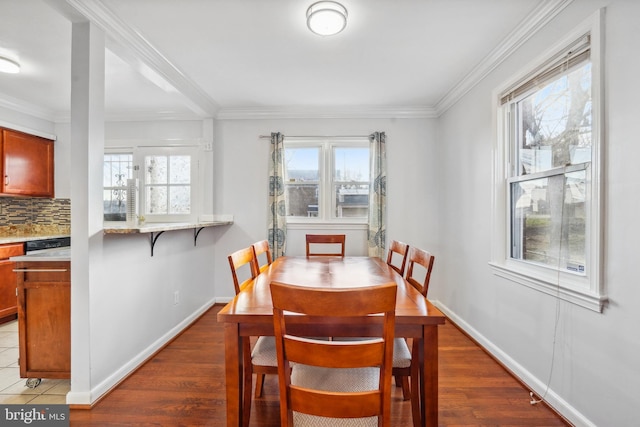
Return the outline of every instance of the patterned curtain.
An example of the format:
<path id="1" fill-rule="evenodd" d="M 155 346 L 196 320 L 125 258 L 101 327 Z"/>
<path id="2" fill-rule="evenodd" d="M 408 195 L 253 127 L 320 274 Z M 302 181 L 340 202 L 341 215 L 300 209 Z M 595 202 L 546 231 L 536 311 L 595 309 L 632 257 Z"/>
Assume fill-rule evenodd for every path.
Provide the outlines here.
<path id="1" fill-rule="evenodd" d="M 368 255 L 373 257 L 375 256 L 385 259 L 386 227 L 386 183 L 387 177 L 386 154 L 386 134 L 383 132 L 376 132 L 370 136 L 371 144 L 371 181 L 369 197 L 368 238 Z"/>
<path id="2" fill-rule="evenodd" d="M 268 221 L 268 239 L 274 259 L 279 257 L 285 255 L 286 233 L 286 210 L 284 186 L 284 148 L 283 144 L 284 136 L 280 133 L 271 133 L 270 157 L 269 176 Z"/>

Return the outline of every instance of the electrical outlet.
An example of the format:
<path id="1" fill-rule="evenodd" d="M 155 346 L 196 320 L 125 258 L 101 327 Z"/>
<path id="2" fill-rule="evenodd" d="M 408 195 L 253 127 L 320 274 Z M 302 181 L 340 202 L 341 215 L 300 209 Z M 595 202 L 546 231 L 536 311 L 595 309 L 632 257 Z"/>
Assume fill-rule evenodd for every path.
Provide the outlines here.
<path id="1" fill-rule="evenodd" d="M 174 305 L 180 304 L 179 303 L 180 298 L 179 295 L 179 291 L 175 291 L 174 294 Z"/>
<path id="2" fill-rule="evenodd" d="M 206 142 L 204 145 L 204 150 L 207 151 L 213 151 L 213 143 L 211 142 Z"/>

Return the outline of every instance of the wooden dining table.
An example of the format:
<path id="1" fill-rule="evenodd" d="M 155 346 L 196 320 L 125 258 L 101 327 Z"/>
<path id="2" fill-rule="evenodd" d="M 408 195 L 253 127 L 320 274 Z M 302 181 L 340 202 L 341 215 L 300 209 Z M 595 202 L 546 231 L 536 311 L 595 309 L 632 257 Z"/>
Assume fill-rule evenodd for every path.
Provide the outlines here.
<path id="1" fill-rule="evenodd" d="M 412 356 L 418 359 L 420 370 L 420 425 L 425 426 L 438 426 L 438 326 L 445 323 L 444 315 L 380 258 L 374 257 L 279 257 L 264 272 L 260 274 L 217 314 L 217 321 L 224 322 L 225 344 L 225 363 L 227 414 L 227 426 L 243 426 L 243 342 L 253 336 L 274 336 L 273 311 L 269 286 L 272 281 L 301 286 L 339 288 L 363 287 L 392 282 L 397 284 L 395 336 L 418 340 L 420 351 Z M 339 325 L 340 335 L 360 336 L 367 333 L 362 324 Z M 302 325 L 308 328 L 304 332 L 310 336 L 332 332 L 320 329 L 318 325 Z"/>

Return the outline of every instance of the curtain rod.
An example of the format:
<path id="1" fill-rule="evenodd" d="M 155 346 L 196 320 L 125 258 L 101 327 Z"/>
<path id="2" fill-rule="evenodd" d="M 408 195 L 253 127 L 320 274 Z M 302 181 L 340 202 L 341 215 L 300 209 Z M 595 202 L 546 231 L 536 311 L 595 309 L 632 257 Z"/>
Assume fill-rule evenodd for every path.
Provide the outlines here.
<path id="1" fill-rule="evenodd" d="M 297 135 L 283 135 L 284 137 L 295 138 L 369 138 L 373 137 L 373 133 L 368 135 L 330 135 L 332 136 L 324 135 L 301 135 L 303 136 Z M 259 135 L 259 139 L 271 139 L 271 135 Z"/>

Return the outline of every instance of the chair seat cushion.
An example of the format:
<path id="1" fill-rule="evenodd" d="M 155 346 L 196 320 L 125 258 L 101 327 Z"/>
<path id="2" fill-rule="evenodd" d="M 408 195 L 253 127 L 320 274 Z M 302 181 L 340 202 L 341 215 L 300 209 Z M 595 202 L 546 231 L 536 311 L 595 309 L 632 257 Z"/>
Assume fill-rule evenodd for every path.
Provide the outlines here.
<path id="1" fill-rule="evenodd" d="M 292 367 L 291 380 L 292 384 L 319 390 L 329 391 L 352 392 L 377 390 L 379 381 L 379 368 L 361 368 L 335 369 L 296 364 Z M 294 426 L 309 426 L 318 427 L 322 426 L 351 427 L 369 426 L 378 427 L 378 417 L 354 418 L 327 418 L 294 412 Z"/>
<path id="2" fill-rule="evenodd" d="M 260 336 L 257 340 L 251 354 L 252 362 L 254 365 L 265 366 L 270 366 L 277 367 L 277 358 L 275 341 L 275 337 L 271 336 Z"/>
<path id="3" fill-rule="evenodd" d="M 405 368 L 410 367 L 411 363 L 411 353 L 406 341 L 404 338 L 395 338 L 394 343 L 393 360 L 392 364 L 394 368 Z"/>

